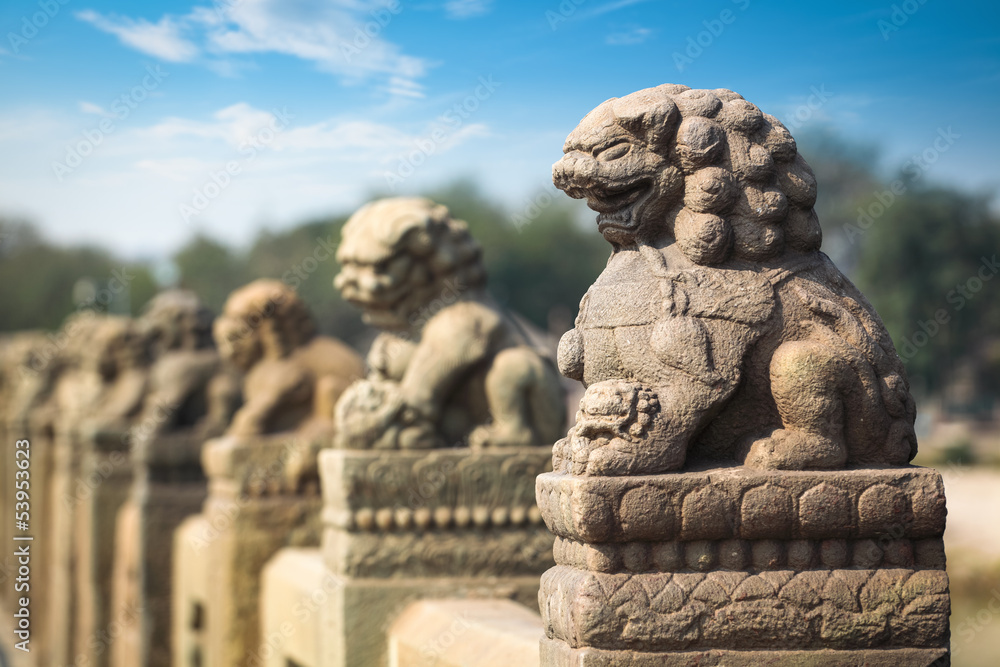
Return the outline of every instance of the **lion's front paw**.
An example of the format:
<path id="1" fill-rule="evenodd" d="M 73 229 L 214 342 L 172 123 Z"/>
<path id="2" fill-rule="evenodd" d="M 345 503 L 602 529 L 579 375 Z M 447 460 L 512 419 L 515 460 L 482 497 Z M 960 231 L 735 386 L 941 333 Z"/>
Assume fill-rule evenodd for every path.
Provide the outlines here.
<path id="1" fill-rule="evenodd" d="M 440 438 L 433 424 L 404 402 L 398 386 L 394 383 L 381 380 L 365 379 L 354 383 L 343 394 L 337 404 L 335 412 L 335 447 L 348 449 L 394 448 L 417 449 L 441 446 Z"/>

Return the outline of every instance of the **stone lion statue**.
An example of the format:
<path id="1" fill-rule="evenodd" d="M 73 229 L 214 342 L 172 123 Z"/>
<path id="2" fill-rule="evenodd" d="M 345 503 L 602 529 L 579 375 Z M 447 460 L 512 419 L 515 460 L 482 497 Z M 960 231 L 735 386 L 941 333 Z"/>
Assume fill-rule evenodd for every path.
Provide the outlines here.
<path id="1" fill-rule="evenodd" d="M 598 229 L 613 248 L 607 267 L 584 296 L 575 325 L 560 341 L 558 357 L 560 372 L 587 385 L 576 427 L 555 448 L 556 467 L 578 474 L 605 475 L 650 474 L 681 468 L 686 460 L 737 461 L 751 467 L 779 469 L 825 469 L 868 464 L 905 464 L 915 455 L 914 404 L 900 357 L 874 308 L 820 250 L 821 232 L 815 211 L 816 181 L 785 126 L 730 90 L 698 90 L 667 84 L 606 101 L 587 115 L 565 141 L 563 158 L 552 167 L 555 185 L 597 212 Z"/>
<path id="2" fill-rule="evenodd" d="M 290 431 L 322 431 L 332 427 L 333 407 L 345 388 L 363 375 L 363 363 L 359 356 L 346 345 L 332 338 L 317 335 L 316 324 L 306 305 L 290 287 L 278 281 L 261 279 L 244 286 L 230 294 L 221 316 L 214 321 L 213 332 L 219 352 L 224 359 L 245 374 L 243 384 L 243 404 L 235 414 L 226 434 L 245 436 Z"/>
<path id="3" fill-rule="evenodd" d="M 563 393 L 554 364 L 531 345 L 524 327 L 495 303 L 485 289 L 486 278 L 479 245 L 470 235 L 464 222 L 451 218 L 448 208 L 420 198 L 395 198 L 376 201 L 358 210 L 345 224 L 337 256 L 343 268 L 333 283 L 346 300 L 362 309 L 365 322 L 381 329 L 368 354 L 369 376 L 351 387 L 337 406 L 337 446 L 347 448 L 418 448 L 460 445 L 505 447 L 537 445 L 554 441 L 564 427 Z"/>
<path id="4" fill-rule="evenodd" d="M 130 427 L 141 413 L 148 386 L 150 355 L 148 340 L 134 320 L 126 316 L 106 315 L 97 317 L 85 339 L 81 339 L 82 367 L 85 373 L 76 389 L 82 395 L 71 400 L 77 408 L 68 410 L 66 414 L 78 414 L 79 433 L 87 437 L 110 441 L 118 440 Z"/>
<path id="5" fill-rule="evenodd" d="M 156 295 L 146 306 L 137 324 L 148 341 L 153 361 L 150 371 L 148 392 L 140 421 L 142 437 L 148 439 L 159 433 L 189 428 L 202 437 L 211 437 L 221 434 L 228 425 L 240 401 L 239 374 L 223 367 L 212 337 L 213 314 L 192 291 L 180 290 L 166 290 Z"/>

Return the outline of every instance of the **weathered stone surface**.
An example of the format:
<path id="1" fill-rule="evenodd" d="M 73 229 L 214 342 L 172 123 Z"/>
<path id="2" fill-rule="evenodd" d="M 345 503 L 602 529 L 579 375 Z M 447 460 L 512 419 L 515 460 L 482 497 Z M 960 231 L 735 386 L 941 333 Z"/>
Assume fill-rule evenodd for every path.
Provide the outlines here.
<path id="1" fill-rule="evenodd" d="M 232 293 L 213 328 L 216 343 L 223 358 L 243 374 L 243 403 L 226 431 L 228 435 L 248 436 L 298 430 L 329 436 L 333 417 L 333 408 L 345 388 L 363 375 L 363 363 L 356 353 L 340 341 L 317 334 L 316 325 L 310 312 L 294 290 L 277 280 L 257 280 Z"/>
<path id="2" fill-rule="evenodd" d="M 761 665 L 773 665 L 777 667 L 856 667 L 861 664 L 867 667 L 947 667 L 951 663 L 946 649 L 915 649 L 811 650 L 718 650 L 667 652 L 609 651 L 591 648 L 571 648 L 560 642 L 543 638 L 541 648 L 541 665 L 555 667 L 757 667 Z"/>
<path id="3" fill-rule="evenodd" d="M 176 536 L 176 557 L 204 562 L 208 575 L 195 563 L 174 563 L 175 573 L 193 571 L 198 575 L 193 582 L 177 582 L 173 592 L 175 662 L 196 654 L 207 664 L 248 665 L 260 642 L 259 598 L 261 570 L 281 547 L 318 547 L 320 538 L 320 496 L 316 454 L 332 437 L 334 405 L 347 386 L 362 375 L 362 360 L 342 342 L 317 335 L 314 319 L 295 291 L 277 280 L 258 280 L 229 295 L 223 315 L 214 322 L 213 333 L 223 360 L 244 374 L 242 386 L 243 402 L 223 437 L 207 441 L 200 454 L 209 489 L 200 520 L 190 519 Z"/>
<path id="4" fill-rule="evenodd" d="M 426 451 L 327 450 L 320 454 L 324 499 L 324 553 L 331 572 L 354 577 L 519 576 L 538 574 L 552 564 L 552 535 L 543 527 L 534 499 L 532 479 L 549 467 L 548 448 L 443 449 Z"/>
<path id="5" fill-rule="evenodd" d="M 268 560 L 283 547 L 315 547 L 319 545 L 321 501 L 317 474 L 302 477 L 295 453 L 318 448 L 315 442 L 302 442 L 304 435 L 275 434 L 252 438 L 229 436 L 207 442 L 202 450 L 202 463 L 209 480 L 209 493 L 198 520 L 190 519 L 175 537 L 175 557 L 199 563 L 175 562 L 173 598 L 174 634 L 175 660 L 198 651 L 207 664 L 246 665 L 260 643 L 260 574 Z M 204 577 L 180 584 L 178 577 L 187 571 L 204 572 Z"/>
<path id="6" fill-rule="evenodd" d="M 321 625 L 321 664 L 330 667 L 367 667 L 388 665 L 388 627 L 411 602 L 434 598 L 507 598 L 536 608 L 539 575 L 552 564 L 552 535 L 542 524 L 533 493 L 535 477 L 550 467 L 548 447 L 451 448 L 422 450 L 326 449 L 319 456 L 324 503 L 321 575 L 315 572 L 310 584 L 298 582 L 302 590 L 321 590 L 323 600 L 307 622 Z M 293 636 L 278 654 L 292 658 L 308 651 Z M 269 577 L 288 579 L 293 575 L 279 572 L 277 562 L 303 556 L 281 552 Z M 271 613 L 269 624 L 278 625 L 282 619 Z M 317 630 L 314 624 L 303 636 Z"/>
<path id="7" fill-rule="evenodd" d="M 602 478 L 578 476 L 555 472 L 540 476 L 537 481 L 538 504 L 547 525 L 560 537 L 591 542 L 665 541 L 673 539 L 691 540 L 757 539 L 774 536 L 784 539 L 822 539 L 844 538 L 863 539 L 940 537 L 944 529 L 944 492 L 939 473 L 931 469 L 915 467 L 829 471 L 767 471 L 735 466 L 662 475 Z M 910 508 L 918 499 L 924 509 L 920 522 L 915 524 Z M 819 512 L 830 524 L 817 524 L 813 514 Z M 893 504 L 871 502 L 891 494 Z M 677 516 L 683 529 L 676 533 Z"/>
<path id="8" fill-rule="evenodd" d="M 369 376 L 352 386 L 337 406 L 336 447 L 351 449 L 375 448 L 403 449 L 457 446 L 523 447 L 551 443 L 564 429 L 563 392 L 554 363 L 539 352 L 524 322 L 502 309 L 485 290 L 486 277 L 479 245 L 469 234 L 464 222 L 452 218 L 446 208 L 425 199 L 398 198 L 375 201 L 361 208 L 345 223 L 337 256 L 343 268 L 334 283 L 345 299 L 362 309 L 364 321 L 382 330 L 368 354 Z"/>
<path id="9" fill-rule="evenodd" d="M 560 371 L 586 385 L 575 425 L 553 448 L 553 471 L 539 476 L 535 492 L 544 522 L 556 534 L 555 567 L 543 575 L 539 599 L 547 637 L 542 643 L 543 666 L 947 664 L 950 603 L 942 540 L 946 512 L 940 474 L 906 465 L 916 453 L 915 410 L 902 363 L 875 310 L 819 249 L 822 234 L 814 210 L 816 181 L 784 126 L 733 92 L 663 85 L 602 103 L 570 134 L 552 176 L 557 187 L 596 210 L 598 229 L 613 248 L 609 264 L 584 296 L 574 328 L 562 337 L 558 353 Z"/>
<path id="10" fill-rule="evenodd" d="M 916 571 L 911 569 L 774 571 L 760 573 L 711 571 L 687 578 L 682 586 L 674 581 L 678 575 L 666 573 L 597 573 L 559 565 L 543 575 L 540 596 L 548 635 L 574 646 L 632 650 L 743 649 L 773 648 L 777 644 L 783 649 L 940 647 L 947 641 L 948 595 L 947 575 L 942 571 Z"/>
<path id="11" fill-rule="evenodd" d="M 819 250 L 821 233 L 814 211 L 816 180 L 781 123 L 731 91 L 692 90 L 670 83 L 606 101 L 587 115 L 565 141 L 563 158 L 552 167 L 555 185 L 596 211 L 598 229 L 614 248 L 607 267 L 584 297 L 575 326 L 560 342 L 560 371 L 588 385 L 576 424 L 556 447 L 555 470 L 588 475 L 637 475 L 680 469 L 687 459 L 735 460 L 755 468 L 786 469 L 838 468 L 853 464 L 905 464 L 915 455 L 914 410 L 902 363 L 872 306 Z"/>

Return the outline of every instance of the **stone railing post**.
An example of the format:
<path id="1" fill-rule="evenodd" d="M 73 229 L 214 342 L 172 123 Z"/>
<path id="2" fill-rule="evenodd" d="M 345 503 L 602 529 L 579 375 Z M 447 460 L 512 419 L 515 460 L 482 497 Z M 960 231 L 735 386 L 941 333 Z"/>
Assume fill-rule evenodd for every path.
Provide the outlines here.
<path id="1" fill-rule="evenodd" d="M 507 598 L 535 608 L 537 604 L 538 575 L 551 565 L 552 535 L 544 529 L 534 498 L 534 478 L 549 467 L 549 447 L 408 450 L 324 450 L 319 456 L 324 496 L 322 553 L 328 573 L 335 579 L 324 608 L 323 667 L 371 667 L 387 664 L 388 631 L 393 621 L 412 601 L 429 598 Z"/>
<path id="2" fill-rule="evenodd" d="M 173 534 L 184 519 L 199 512 L 207 495 L 207 482 L 200 463 L 202 439 L 190 433 L 167 433 L 147 439 L 134 438 L 132 454 L 133 481 L 128 499 L 119 511 L 116 533 L 112 603 L 114 638 L 111 654 L 114 667 L 141 665 L 148 667 L 169 667 L 171 663 L 171 594 L 173 567 Z"/>
<path id="3" fill-rule="evenodd" d="M 942 538 L 946 511 L 940 474 L 908 465 L 917 452 L 914 404 L 903 363 L 875 309 L 821 251 L 822 232 L 816 212 L 817 180 L 782 123 L 730 89 L 694 90 L 683 85 L 665 84 L 606 101 L 586 115 L 564 144 L 564 156 L 552 167 L 555 186 L 597 211 L 597 229 L 614 248 L 607 265 L 583 298 L 575 325 L 559 342 L 559 370 L 586 385 L 576 423 L 554 447 L 553 471 L 539 477 L 536 494 L 546 524 L 556 535 L 555 566 L 542 577 L 540 605 L 546 632 L 541 655 L 544 667 L 714 665 L 945 665 L 949 659 L 949 593 Z"/>
<path id="4" fill-rule="evenodd" d="M 283 546 L 319 546 L 320 487 L 315 473 L 299 467 L 302 452 L 313 451 L 313 446 L 294 434 L 249 437 L 227 436 L 206 442 L 202 452 L 202 463 L 209 481 L 208 494 L 201 514 L 184 521 L 174 536 L 173 610 L 173 666 L 190 667 L 201 664 L 241 667 L 249 664 L 261 643 L 259 613 L 260 574 L 267 561 Z"/>

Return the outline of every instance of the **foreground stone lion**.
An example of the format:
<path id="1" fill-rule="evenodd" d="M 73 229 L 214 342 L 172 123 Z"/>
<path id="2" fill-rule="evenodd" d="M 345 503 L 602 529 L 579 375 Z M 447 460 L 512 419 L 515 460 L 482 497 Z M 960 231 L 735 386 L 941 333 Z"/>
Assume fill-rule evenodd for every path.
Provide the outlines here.
<path id="1" fill-rule="evenodd" d="M 537 445 L 555 441 L 564 427 L 563 394 L 555 367 L 531 346 L 524 328 L 494 302 L 484 288 L 486 278 L 479 245 L 470 237 L 464 222 L 452 219 L 447 209 L 426 199 L 401 198 L 376 201 L 357 211 L 345 225 L 337 256 L 343 267 L 334 284 L 346 300 L 362 309 L 365 322 L 384 330 L 373 342 L 368 358 L 369 376 L 351 387 L 337 405 L 337 445 L 346 448 L 419 448 L 460 445 L 507 447 Z"/>
<path id="2" fill-rule="evenodd" d="M 814 209 L 817 182 L 788 131 L 774 118 L 730 90 L 692 90 L 680 85 L 663 85 L 604 102 L 585 117 L 566 140 L 563 158 L 552 168 L 555 185 L 598 212 L 598 229 L 614 249 L 607 266 L 582 300 L 576 324 L 559 343 L 560 372 L 588 386 L 576 425 L 555 449 L 556 468 L 579 474 L 617 475 L 655 473 L 681 468 L 687 459 L 736 460 L 754 468 L 821 469 L 856 464 L 905 464 L 916 453 L 915 410 L 902 364 L 883 325 L 872 306 L 820 250 L 821 231 Z"/>

